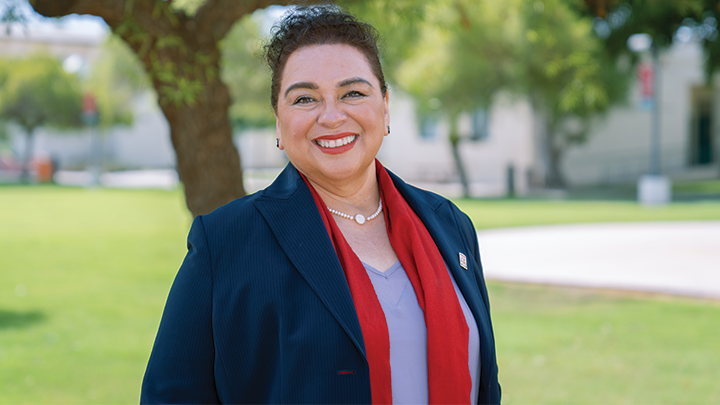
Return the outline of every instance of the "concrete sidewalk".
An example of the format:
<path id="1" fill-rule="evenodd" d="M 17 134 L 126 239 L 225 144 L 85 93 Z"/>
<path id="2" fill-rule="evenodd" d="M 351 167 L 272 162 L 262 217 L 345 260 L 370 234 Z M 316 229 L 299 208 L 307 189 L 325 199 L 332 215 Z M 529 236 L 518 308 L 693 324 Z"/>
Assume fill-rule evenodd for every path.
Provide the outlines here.
<path id="1" fill-rule="evenodd" d="M 498 229 L 479 231 L 478 235 L 485 275 L 488 279 L 647 291 L 720 299 L 720 221 L 613 223 L 564 225 Z"/>

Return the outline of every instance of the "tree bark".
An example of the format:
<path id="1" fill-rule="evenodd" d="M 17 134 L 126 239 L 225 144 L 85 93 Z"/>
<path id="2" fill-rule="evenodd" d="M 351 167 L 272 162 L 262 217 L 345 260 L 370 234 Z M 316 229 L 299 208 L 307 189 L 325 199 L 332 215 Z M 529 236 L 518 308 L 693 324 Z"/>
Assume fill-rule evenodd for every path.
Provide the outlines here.
<path id="1" fill-rule="evenodd" d="M 470 198 L 470 190 L 467 175 L 459 149 L 460 137 L 457 130 L 457 124 L 458 114 L 450 114 L 450 130 L 449 139 L 454 160 L 463 192 L 463 198 Z"/>
<path id="2" fill-rule="evenodd" d="M 230 102 L 228 88 L 217 79 L 213 84 L 206 87 L 202 99 L 191 105 L 182 105 L 178 106 L 173 103 L 164 103 L 161 107 L 171 127 L 171 137 L 177 156 L 177 171 L 185 189 L 186 204 L 194 216 L 207 213 L 222 205 L 245 195 L 240 158 L 237 150 L 232 141 L 232 132 L 227 113 Z"/>
<path id="3" fill-rule="evenodd" d="M 273 4 L 286 5 L 290 0 L 207 0 L 193 18 L 172 10 L 167 1 L 145 0 L 31 0 L 31 4 L 38 13 L 48 17 L 58 17 L 74 13 L 95 15 L 103 18 L 113 31 L 129 44 L 142 61 L 158 94 L 160 106 L 170 125 L 172 142 L 177 156 L 177 170 L 184 187 L 187 205 L 193 216 L 204 214 L 245 194 L 239 155 L 232 141 L 232 130 L 228 116 L 228 108 L 231 102 L 228 89 L 219 77 L 220 52 L 217 45 L 236 21 L 246 14 Z"/>

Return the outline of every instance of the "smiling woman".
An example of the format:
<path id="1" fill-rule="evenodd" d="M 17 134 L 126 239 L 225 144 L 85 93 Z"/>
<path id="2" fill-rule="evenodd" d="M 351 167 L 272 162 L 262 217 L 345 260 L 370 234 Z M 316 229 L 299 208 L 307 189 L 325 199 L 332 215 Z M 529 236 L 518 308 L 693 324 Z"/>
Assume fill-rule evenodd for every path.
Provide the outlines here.
<path id="1" fill-rule="evenodd" d="M 378 56 L 376 30 L 334 6 L 298 7 L 283 18 L 267 48 L 267 59 L 273 72 L 271 101 L 276 115 L 278 147 L 286 152 L 290 163 L 270 187 L 195 219 L 188 240 L 188 253 L 171 289 L 143 383 L 142 402 L 256 403 L 500 403 L 500 394 L 489 306 L 474 227 L 468 217 L 443 197 L 412 187 L 385 169 L 375 157 L 389 131 L 388 93 Z"/>
<path id="2" fill-rule="evenodd" d="M 281 87 L 281 97 L 276 108 L 277 132 L 280 148 L 285 150 L 290 160 L 297 169 L 306 176 L 327 203 L 339 206 L 340 210 L 360 208 L 361 212 L 365 209 L 372 213 L 376 207 L 379 196 L 376 186 L 368 190 L 368 198 L 352 201 L 357 196 L 356 190 L 372 185 L 375 174 L 374 160 L 386 134 L 389 120 L 387 92 L 383 93 L 363 54 L 352 46 L 341 44 L 308 45 L 296 51 L 288 58 Z"/>

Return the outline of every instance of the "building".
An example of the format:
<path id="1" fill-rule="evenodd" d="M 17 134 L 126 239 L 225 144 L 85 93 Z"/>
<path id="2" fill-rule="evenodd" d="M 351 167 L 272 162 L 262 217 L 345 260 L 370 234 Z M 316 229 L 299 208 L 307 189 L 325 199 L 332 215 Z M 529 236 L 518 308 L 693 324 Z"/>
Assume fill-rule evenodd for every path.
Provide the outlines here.
<path id="1" fill-rule="evenodd" d="M 704 58 L 700 44 L 696 42 L 682 43 L 676 40 L 676 45 L 660 56 L 660 80 L 659 97 L 660 117 L 661 173 L 679 179 L 693 179 L 716 178 L 720 176 L 720 119 L 720 93 L 715 86 L 707 86 L 703 65 Z M 630 92 L 627 105 L 616 107 L 603 120 L 598 120 L 587 143 L 571 149 L 567 155 L 564 166 L 569 182 L 574 185 L 632 183 L 650 170 L 651 142 L 651 112 L 643 106 L 640 88 L 637 84 Z"/>

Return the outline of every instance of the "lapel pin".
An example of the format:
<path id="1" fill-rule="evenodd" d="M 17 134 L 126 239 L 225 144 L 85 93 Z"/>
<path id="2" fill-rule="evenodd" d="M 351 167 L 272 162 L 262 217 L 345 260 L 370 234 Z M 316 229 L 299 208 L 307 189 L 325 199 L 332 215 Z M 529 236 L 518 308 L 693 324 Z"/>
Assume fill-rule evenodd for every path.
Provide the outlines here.
<path id="1" fill-rule="evenodd" d="M 460 265 L 463 269 L 467 270 L 468 269 L 467 264 L 467 260 L 466 256 L 462 253 L 459 253 L 459 259 Z"/>

